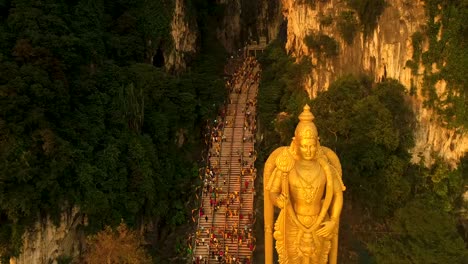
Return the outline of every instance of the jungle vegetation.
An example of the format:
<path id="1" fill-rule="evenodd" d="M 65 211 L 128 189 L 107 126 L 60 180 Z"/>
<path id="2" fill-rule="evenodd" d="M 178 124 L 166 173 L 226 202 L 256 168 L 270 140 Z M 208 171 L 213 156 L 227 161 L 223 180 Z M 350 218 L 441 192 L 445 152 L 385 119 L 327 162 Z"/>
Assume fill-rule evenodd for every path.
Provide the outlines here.
<path id="1" fill-rule="evenodd" d="M 117 0 L 72 1 L 36 0 L 0 0 L 0 253 L 5 259 L 20 254 L 22 233 L 35 222 L 49 216 L 58 222 L 60 213 L 77 205 L 88 218 L 88 225 L 82 227 L 86 233 L 110 237 L 119 234 L 111 230 L 123 223 L 131 229 L 149 220 L 157 227 L 155 237 L 162 238 L 164 230 L 174 230 L 187 221 L 198 180 L 198 163 L 203 125 L 213 117 L 225 98 L 223 75 L 226 53 L 216 40 L 214 26 L 224 11 L 209 0 L 186 0 L 189 12 L 199 29 L 198 54 L 187 54 L 193 57 L 186 72 L 181 74 L 169 73 L 162 66 L 161 53 L 173 46 L 169 25 L 174 10 L 173 1 Z M 468 162 L 466 157 L 455 171 L 439 160 L 430 168 L 409 162 L 409 149 L 413 146 L 412 130 L 415 120 L 405 101 L 405 90 L 395 79 L 376 84 L 365 76 L 342 76 L 314 100 L 309 100 L 305 91 L 298 85 L 313 66 L 306 60 L 296 63 L 288 56 L 279 42 L 270 46 L 261 60 L 263 72 L 258 101 L 258 123 L 264 137 L 258 146 L 260 164 L 274 148 L 290 142 L 298 113 L 306 102 L 311 104 L 323 145 L 334 149 L 342 160 L 347 196 L 357 214 L 362 214 L 365 220 L 356 227 L 369 227 L 362 232 L 355 232 L 354 226 L 343 225 L 343 234 L 351 234 L 375 263 L 394 260 L 398 263 L 461 263 L 466 255 L 466 248 L 456 222 L 462 189 L 467 179 Z M 429 20 L 427 31 L 413 35 L 414 58 L 406 64 L 414 69 L 420 62 L 430 69 L 432 64 L 444 65 L 438 73 L 424 73 L 426 106 L 437 109 L 449 127 L 466 128 L 466 95 L 466 68 L 466 1 L 428 0 Z M 347 0 L 359 19 L 359 28 L 370 35 L 386 1 Z M 309 36 L 309 47 L 329 57 L 337 56 L 336 40 L 319 35 Z M 343 37 L 351 43 L 358 26 L 352 13 L 341 13 Z M 441 77 L 451 84 L 446 97 L 440 98 L 433 87 Z M 150 252 L 155 263 L 161 263 L 163 252 Z M 430 50 L 422 52 L 422 41 L 429 41 Z M 443 19 L 437 22 L 432 18 L 443 13 Z M 441 26 L 444 30 L 439 41 L 437 35 Z M 165 254 L 176 254 L 174 244 L 171 249 Z M 62 263 L 68 263 L 68 256 L 63 256 Z"/>
<path id="2" fill-rule="evenodd" d="M 226 55 L 224 50 L 215 39 L 212 20 L 216 18 L 216 12 L 206 0 L 192 0 L 188 5 L 200 32 L 197 45 L 200 52 L 191 61 L 189 70 L 183 74 L 170 74 L 162 67 L 164 63 L 156 60 L 152 65 L 150 54 L 170 50 L 172 38 L 169 34 L 174 5 L 174 1 L 117 0 L 76 1 L 32 0 L 0 0 L 0 255 L 7 259 L 20 253 L 23 232 L 33 223 L 47 216 L 59 221 L 60 212 L 76 206 L 88 217 L 88 225 L 82 227 L 87 234 L 94 234 L 106 226 L 115 227 L 123 222 L 131 228 L 146 222 L 152 222 L 156 229 L 153 237 L 160 238 L 163 230 L 172 230 L 189 220 L 191 203 L 197 183 L 199 154 L 203 147 L 202 130 L 208 119 L 214 117 L 225 96 L 223 73 Z M 168 254 L 174 254 L 174 245 Z"/>

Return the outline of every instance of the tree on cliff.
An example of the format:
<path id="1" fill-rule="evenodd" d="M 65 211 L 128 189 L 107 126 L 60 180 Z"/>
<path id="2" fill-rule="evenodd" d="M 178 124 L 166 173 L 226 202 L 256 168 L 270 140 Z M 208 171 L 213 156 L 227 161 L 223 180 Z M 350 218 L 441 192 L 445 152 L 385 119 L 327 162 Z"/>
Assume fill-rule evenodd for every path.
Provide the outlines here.
<path id="1" fill-rule="evenodd" d="M 141 246 L 142 238 L 137 232 L 128 229 L 128 227 L 123 223 L 122 223 L 114 230 L 108 226 L 102 231 L 88 238 L 87 245 L 89 245 L 84 258 L 86 264 L 100 264 L 104 263 L 109 264 L 148 264 L 152 263 L 150 257 Z"/>

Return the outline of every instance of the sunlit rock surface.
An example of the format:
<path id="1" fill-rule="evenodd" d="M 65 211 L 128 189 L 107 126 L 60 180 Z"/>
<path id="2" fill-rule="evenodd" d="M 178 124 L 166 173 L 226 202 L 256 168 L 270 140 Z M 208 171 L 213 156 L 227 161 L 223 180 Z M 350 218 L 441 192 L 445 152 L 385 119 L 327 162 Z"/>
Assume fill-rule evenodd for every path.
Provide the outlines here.
<path id="1" fill-rule="evenodd" d="M 196 53 L 197 49 L 198 27 L 197 29 L 195 18 L 187 16 L 187 8 L 184 0 L 175 0 L 175 7 L 173 17 L 171 24 L 171 34 L 173 41 L 173 46 L 165 56 L 165 67 L 170 71 L 174 71 L 179 72 L 185 70 L 188 60 Z"/>
<path id="2" fill-rule="evenodd" d="M 62 257 L 76 257 L 80 255 L 85 239 L 85 235 L 79 227 L 85 224 L 85 218 L 79 211 L 77 207 L 72 209 L 64 211 L 60 217 L 58 226 L 49 218 L 43 219 L 35 224 L 31 229 L 27 230 L 23 236 L 23 242 L 22 253 L 16 258 L 11 258 L 10 263 L 21 264 L 34 264 L 57 263 L 57 258 Z"/>
<path id="3" fill-rule="evenodd" d="M 431 110 L 423 108 L 421 92 L 423 75 L 413 75 L 410 69 L 406 67 L 406 62 L 412 58 L 413 52 L 411 37 L 415 32 L 422 30 L 427 20 L 423 1 L 393 0 L 387 1 L 387 6 L 379 19 L 373 34 L 367 37 L 361 32 L 357 33 L 352 43 L 348 45 L 341 36 L 337 26 L 337 19 L 341 12 L 353 10 L 346 6 L 345 1 L 332 0 L 328 1 L 316 1 L 315 5 L 304 4 L 304 1 L 282 0 L 283 13 L 288 22 L 286 50 L 299 60 L 306 55 L 313 65 L 312 71 L 303 85 L 310 97 L 315 97 L 319 91 L 326 90 L 332 81 L 342 74 L 366 72 L 379 81 L 385 78 L 393 78 L 398 80 L 409 90 L 412 84 L 416 87 L 416 95 L 408 99 L 416 115 L 417 123 L 415 134 L 415 146 L 412 151 L 414 162 L 419 162 L 420 157 L 424 157 L 426 162 L 431 162 L 431 153 L 434 152 L 442 157 L 451 165 L 455 165 L 468 149 L 468 136 L 445 128 L 435 122 L 437 118 Z M 309 34 L 316 34 L 318 33 L 324 34 L 335 39 L 339 45 L 339 54 L 332 58 L 323 58 L 309 50 L 303 39 Z M 331 16 L 333 20 L 330 26 L 322 26 L 319 18 L 324 16 Z M 443 93 L 444 83 L 442 82 L 436 85 L 438 95 Z M 420 65 L 419 73 L 423 72 L 422 65 Z M 428 48 L 426 43 L 423 47 L 423 51 Z M 433 71 L 438 69 L 435 64 Z"/>

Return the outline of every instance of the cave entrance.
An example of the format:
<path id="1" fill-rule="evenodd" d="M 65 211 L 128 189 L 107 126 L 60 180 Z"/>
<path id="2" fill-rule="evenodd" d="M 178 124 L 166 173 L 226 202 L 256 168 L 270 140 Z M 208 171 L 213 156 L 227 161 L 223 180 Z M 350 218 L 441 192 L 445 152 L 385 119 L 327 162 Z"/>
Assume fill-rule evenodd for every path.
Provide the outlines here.
<path id="1" fill-rule="evenodd" d="M 158 48 L 156 54 L 153 58 L 153 64 L 154 66 L 159 68 L 164 67 L 165 63 L 165 61 L 162 49 L 160 48 Z"/>

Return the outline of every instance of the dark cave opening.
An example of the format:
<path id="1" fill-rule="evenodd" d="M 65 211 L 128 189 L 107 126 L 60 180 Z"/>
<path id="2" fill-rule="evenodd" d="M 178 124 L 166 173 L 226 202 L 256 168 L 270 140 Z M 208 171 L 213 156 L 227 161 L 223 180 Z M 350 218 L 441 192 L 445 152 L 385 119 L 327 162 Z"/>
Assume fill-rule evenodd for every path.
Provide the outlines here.
<path id="1" fill-rule="evenodd" d="M 153 58 L 153 65 L 160 68 L 164 66 L 165 65 L 165 61 L 162 49 L 160 48 L 158 48 L 156 54 Z"/>

